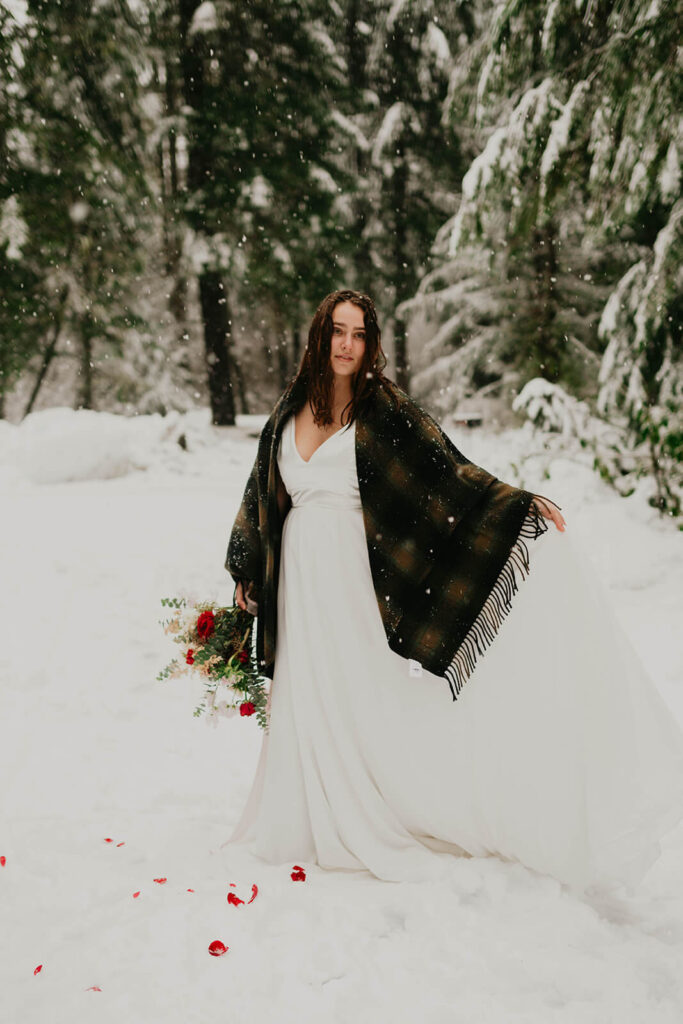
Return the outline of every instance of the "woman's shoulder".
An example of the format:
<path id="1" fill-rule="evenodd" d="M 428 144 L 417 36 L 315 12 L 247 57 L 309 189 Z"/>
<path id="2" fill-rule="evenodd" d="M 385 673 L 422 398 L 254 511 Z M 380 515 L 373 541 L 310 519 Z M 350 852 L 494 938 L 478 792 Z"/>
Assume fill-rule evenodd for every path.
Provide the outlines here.
<path id="1" fill-rule="evenodd" d="M 395 412 L 404 419 L 408 419 L 413 422 L 428 420 L 432 419 L 426 411 L 396 382 L 389 378 L 382 378 L 378 383 L 377 393 L 381 396 L 386 409 Z"/>
<path id="2" fill-rule="evenodd" d="M 393 409 L 397 411 L 405 404 L 406 400 L 410 401 L 409 397 L 405 391 L 395 381 L 381 374 L 378 375 L 373 387 L 370 392 L 370 399 L 373 405 L 382 407 L 385 409 Z"/>

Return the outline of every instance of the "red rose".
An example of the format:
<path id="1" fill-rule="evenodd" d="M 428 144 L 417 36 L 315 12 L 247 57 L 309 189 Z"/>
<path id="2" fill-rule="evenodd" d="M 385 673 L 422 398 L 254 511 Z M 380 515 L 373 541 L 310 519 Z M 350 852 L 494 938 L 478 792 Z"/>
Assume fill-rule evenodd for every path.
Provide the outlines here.
<path id="1" fill-rule="evenodd" d="M 215 620 L 213 611 L 208 610 L 203 612 L 202 612 L 197 621 L 196 630 L 199 637 L 203 639 L 208 639 L 213 633 L 215 629 Z"/>
<path id="2" fill-rule="evenodd" d="M 253 703 L 249 701 L 247 701 L 240 704 L 240 714 L 243 716 L 249 716 L 255 713 L 255 707 Z"/>
<path id="3" fill-rule="evenodd" d="M 247 650 L 243 648 L 238 655 L 238 659 L 242 664 L 246 663 L 249 659 L 249 654 Z"/>
<path id="4" fill-rule="evenodd" d="M 190 665 L 194 664 L 194 656 L 193 658 L 194 650 L 191 648 L 189 648 L 186 655 L 186 663 Z"/>

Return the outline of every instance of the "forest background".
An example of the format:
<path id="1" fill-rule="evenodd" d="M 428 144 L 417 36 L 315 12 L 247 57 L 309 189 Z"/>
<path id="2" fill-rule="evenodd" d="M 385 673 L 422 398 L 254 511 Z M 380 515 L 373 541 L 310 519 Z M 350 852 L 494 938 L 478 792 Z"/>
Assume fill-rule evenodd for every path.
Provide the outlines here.
<path id="1" fill-rule="evenodd" d="M 312 312 L 326 292 L 348 286 L 370 293 L 378 308 L 390 375 L 439 418 L 480 419 L 500 429 L 531 419 L 549 453 L 557 443 L 583 449 L 598 472 L 624 496 L 645 485 L 644 496 L 666 516 L 681 517 L 682 417 L 683 204 L 680 186 L 681 50 L 674 4 L 661 0 L 37 0 L 0 2 L 0 416 L 14 425 L 38 410 L 57 405 L 135 415 L 210 406 L 213 425 L 233 425 L 236 415 L 267 412 L 300 361 Z"/>

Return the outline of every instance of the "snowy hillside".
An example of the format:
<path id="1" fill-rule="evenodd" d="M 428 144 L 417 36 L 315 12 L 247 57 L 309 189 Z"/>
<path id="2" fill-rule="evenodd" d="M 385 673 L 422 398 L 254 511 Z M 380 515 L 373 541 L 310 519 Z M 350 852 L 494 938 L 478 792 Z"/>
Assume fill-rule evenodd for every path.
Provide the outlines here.
<path id="1" fill-rule="evenodd" d="M 195 697 L 186 679 L 157 683 L 156 674 L 176 652 L 160 628 L 161 598 L 185 591 L 231 604 L 233 585 L 223 566 L 228 536 L 256 450 L 255 436 L 264 417 L 241 417 L 236 427 L 211 428 L 209 411 L 125 419 L 100 413 L 56 409 L 34 414 L 17 427 L 0 421 L 0 484 L 3 500 L 0 757 L 3 782 L 1 990 L 6 1024 L 106 1022 L 185 1024 L 197 1021 L 395 1024 L 466 1022 L 544 1024 L 679 1024 L 683 1016 L 683 825 L 665 838 L 662 855 L 635 892 L 577 898 L 549 877 L 494 858 L 454 860 L 448 879 L 411 884 L 382 883 L 366 873 L 333 873 L 305 863 L 306 881 L 291 880 L 292 865 L 270 866 L 221 848 L 245 802 L 262 740 L 259 728 L 249 719 L 221 720 L 215 729 L 191 715 Z M 592 560 L 639 655 L 679 721 L 683 722 L 683 652 L 678 638 L 683 557 L 679 533 L 637 494 L 621 499 L 572 451 L 555 458 L 544 477 L 544 452 L 520 465 L 530 443 L 526 428 L 499 436 L 462 428 L 448 432 L 464 454 L 508 482 L 527 487 L 558 502 L 575 540 Z M 218 938 L 230 947 L 224 957 L 209 956 L 208 945 Z M 227 892 L 235 892 L 246 904 L 229 905 Z"/>

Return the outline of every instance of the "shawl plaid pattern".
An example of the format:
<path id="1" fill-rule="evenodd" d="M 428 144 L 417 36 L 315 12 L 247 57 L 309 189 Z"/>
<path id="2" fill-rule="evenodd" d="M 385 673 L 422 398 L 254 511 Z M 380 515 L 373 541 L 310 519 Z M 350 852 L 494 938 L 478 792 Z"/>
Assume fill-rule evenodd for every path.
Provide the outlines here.
<path id="1" fill-rule="evenodd" d="M 549 528 L 533 502 L 533 493 L 504 483 L 466 458 L 445 434 L 438 424 L 392 381 L 378 377 L 371 404 L 356 421 L 356 466 L 373 584 L 389 647 L 448 681 L 454 701 L 474 668 L 478 657 L 492 643 L 518 589 L 516 569 L 522 578 L 530 571 L 525 538 L 536 539 Z M 284 425 L 304 401 L 301 382 L 292 382 L 278 401 L 260 435 L 257 454 L 229 540 L 225 566 L 235 581 L 254 581 L 258 603 L 256 653 L 260 673 L 272 679 L 277 632 L 277 592 L 282 528 L 288 508 L 281 512 L 277 496 L 284 488 L 277 464 L 277 452 Z"/>

